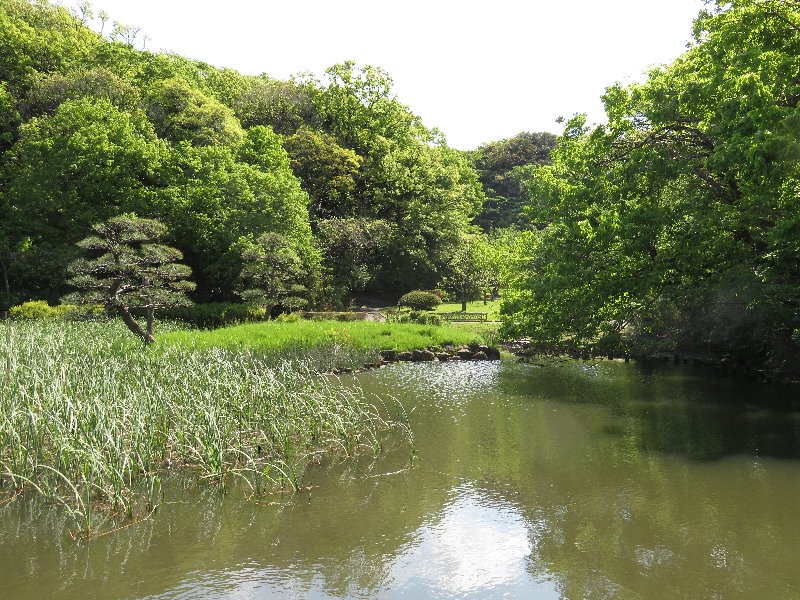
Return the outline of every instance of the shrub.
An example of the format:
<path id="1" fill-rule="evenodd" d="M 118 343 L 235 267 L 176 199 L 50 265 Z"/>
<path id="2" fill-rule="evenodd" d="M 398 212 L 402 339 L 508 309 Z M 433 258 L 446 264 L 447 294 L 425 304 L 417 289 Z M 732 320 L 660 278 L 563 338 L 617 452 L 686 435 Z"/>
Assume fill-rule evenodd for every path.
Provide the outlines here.
<path id="1" fill-rule="evenodd" d="M 441 304 L 441 299 L 435 294 L 428 292 L 419 290 L 415 290 L 403 295 L 399 300 L 399 305 L 409 307 L 415 310 L 432 310 Z"/>
<path id="2" fill-rule="evenodd" d="M 303 320 L 303 315 L 299 312 L 292 312 L 288 313 L 282 313 L 274 319 L 277 322 L 283 322 L 290 323 L 297 322 Z"/>
<path id="3" fill-rule="evenodd" d="M 429 312 L 424 312 L 412 311 L 408 313 L 398 316 L 397 322 L 402 323 L 414 323 L 433 326 L 440 326 L 442 323 L 442 318 L 435 313 Z"/>
<path id="4" fill-rule="evenodd" d="M 441 289 L 434 289 L 430 290 L 423 290 L 426 292 L 436 295 L 443 302 L 445 301 L 447 297 L 447 293 L 445 290 Z"/>
<path id="5" fill-rule="evenodd" d="M 365 313 L 361 312 L 321 311 L 306 311 L 302 313 L 302 317 L 309 320 L 319 321 L 326 320 L 332 320 L 344 322 L 353 321 L 359 321 L 364 320 Z"/>
<path id="6" fill-rule="evenodd" d="M 160 314 L 161 318 L 178 320 L 202 328 L 215 328 L 240 323 L 265 320 L 267 316 L 264 308 L 245 304 L 225 303 L 206 303 L 180 307 L 176 307 L 162 310 Z"/>
<path id="7" fill-rule="evenodd" d="M 11 307 L 9 313 L 12 318 L 19 319 L 61 319 L 65 320 L 78 318 L 87 312 L 73 304 L 62 304 L 51 307 L 45 300 L 38 300 L 36 301 L 29 301 L 17 306 Z"/>

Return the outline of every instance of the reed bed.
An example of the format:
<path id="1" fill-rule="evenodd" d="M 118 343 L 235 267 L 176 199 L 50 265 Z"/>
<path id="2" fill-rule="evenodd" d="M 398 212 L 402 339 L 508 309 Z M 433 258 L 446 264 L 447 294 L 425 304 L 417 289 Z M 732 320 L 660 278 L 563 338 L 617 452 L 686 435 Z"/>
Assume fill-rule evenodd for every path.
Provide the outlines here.
<path id="1" fill-rule="evenodd" d="M 160 345 L 144 351 L 117 323 L 72 323 L 37 321 L 15 323 L 0 373 L 0 502 L 26 490 L 34 490 L 50 501 L 61 504 L 90 531 L 93 512 L 101 506 L 132 518 L 137 511 L 148 510 L 157 502 L 161 474 L 167 468 L 182 467 L 195 471 L 199 478 L 223 483 L 233 477 L 244 481 L 257 493 L 280 485 L 300 490 L 306 465 L 322 452 L 350 456 L 365 452 L 380 454 L 385 431 L 396 427 L 408 433 L 406 424 L 390 421 L 357 389 L 337 385 L 334 379 L 318 375 L 304 359 L 263 356 L 245 349 L 191 348 L 180 345 Z"/>

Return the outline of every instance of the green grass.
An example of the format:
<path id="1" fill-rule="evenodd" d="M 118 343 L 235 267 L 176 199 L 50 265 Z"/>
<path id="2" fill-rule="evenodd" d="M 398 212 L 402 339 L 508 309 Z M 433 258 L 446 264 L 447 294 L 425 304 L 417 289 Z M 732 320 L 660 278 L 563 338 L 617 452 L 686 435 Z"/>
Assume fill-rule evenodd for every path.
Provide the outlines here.
<path id="1" fill-rule="evenodd" d="M 401 351 L 448 344 L 457 345 L 483 341 L 482 335 L 472 331 L 450 326 L 439 327 L 415 324 L 381 323 L 365 321 L 346 322 L 330 321 L 301 321 L 285 323 L 273 322 L 246 324 L 207 331 L 182 331 L 165 334 L 159 338 L 161 344 L 182 346 L 201 349 L 215 348 L 232 349 L 248 349 L 265 355 L 288 356 L 312 355 L 328 363 L 337 356 L 343 361 L 357 361 L 372 356 L 379 350 L 390 349 Z M 355 366 L 351 364 L 319 364 L 321 368 L 340 366 Z"/>
<path id="2" fill-rule="evenodd" d="M 494 300 L 488 300 L 485 305 L 482 300 L 467 302 L 467 312 L 489 313 L 487 317 L 489 321 L 500 321 L 500 306 L 502 301 L 499 299 Z M 435 310 L 437 312 L 461 312 L 461 303 L 454 303 L 446 302 L 438 306 Z"/>
<path id="3" fill-rule="evenodd" d="M 166 334 L 193 344 L 161 343 L 146 350 L 119 322 L 91 323 L 33 321 L 12 323 L 10 369 L 0 360 L 0 506 L 24 491 L 33 491 L 70 511 L 85 532 L 96 528 L 92 517 L 101 514 L 133 515 L 158 503 L 161 473 L 170 464 L 195 472 L 200 479 L 223 482 L 231 478 L 247 482 L 255 492 L 277 485 L 300 489 L 306 464 L 321 452 L 352 456 L 361 452 L 380 453 L 384 430 L 397 427 L 407 432 L 406 425 L 391 422 L 357 388 L 340 386 L 316 373 L 314 362 L 265 356 L 233 340 L 259 340 L 262 346 L 291 338 L 274 324 L 251 325 L 217 331 L 226 348 L 218 348 L 198 332 Z M 9 354 L 4 337 L 0 342 L 0 355 Z M 286 323 L 298 333 L 305 327 Z"/>

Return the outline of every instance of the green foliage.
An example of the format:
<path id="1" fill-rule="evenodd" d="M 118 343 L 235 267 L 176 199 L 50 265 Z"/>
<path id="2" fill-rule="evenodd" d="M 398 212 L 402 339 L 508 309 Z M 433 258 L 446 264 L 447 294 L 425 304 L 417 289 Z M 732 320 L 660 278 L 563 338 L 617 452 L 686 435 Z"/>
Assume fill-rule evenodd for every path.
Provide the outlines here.
<path id="1" fill-rule="evenodd" d="M 17 135 L 17 129 L 20 123 L 20 116 L 15 106 L 15 98 L 9 93 L 5 82 L 0 81 L 0 153 L 4 152 L 13 145 Z"/>
<path id="2" fill-rule="evenodd" d="M 208 96 L 179 79 L 171 79 L 162 83 L 150 92 L 147 102 L 147 113 L 159 136 L 174 142 L 186 141 L 195 146 L 203 146 L 220 145 L 236 147 L 241 143 L 244 133 L 232 110 L 216 100 Z"/>
<path id="3" fill-rule="evenodd" d="M 12 248 L 16 248 L 16 258 L 9 266 L 9 275 L 18 287 L 37 295 L 56 297 L 63 291 L 66 263 L 77 255 L 74 244 L 85 236 L 91 224 L 124 212 L 148 212 L 154 192 L 148 184 L 155 176 L 163 151 L 144 115 L 120 111 L 107 100 L 82 98 L 63 102 L 54 114 L 32 119 L 20 127 L 19 140 L 7 154 L 7 171 L 8 232 Z"/>
<path id="4" fill-rule="evenodd" d="M 442 303 L 439 296 L 432 293 L 419 290 L 415 290 L 404 294 L 398 301 L 398 305 L 409 307 L 415 310 L 432 310 Z"/>
<path id="5" fill-rule="evenodd" d="M 5 305 L 35 296 L 54 301 L 65 292 L 66 264 L 76 256 L 74 244 L 86 235 L 92 224 L 126 212 L 162 221 L 170 228 L 166 242 L 181 251 L 196 275 L 198 300 L 232 301 L 248 243 L 269 232 L 283 236 L 307 269 L 300 282 L 309 298 L 344 303 L 352 294 L 435 286 L 456 243 L 483 202 L 483 193 L 474 170 L 462 153 L 447 148 L 441 135 L 430 129 L 392 94 L 390 77 L 380 69 L 348 63 L 331 66 L 321 81 L 309 78 L 287 81 L 248 76 L 172 54 L 140 51 L 133 47 L 136 29 L 115 23 L 104 36 L 88 30 L 90 7 L 84 4 L 74 16 L 47 1 L 4 0 L 0 8 L 0 143 L 4 186 L 0 201 L 0 250 L 1 298 Z M 346 231 L 335 233 L 331 219 L 339 219 Z M 325 255 L 324 273 L 314 227 Z"/>
<path id="6" fill-rule="evenodd" d="M 286 323 L 294 323 L 300 321 L 304 319 L 302 313 L 298 312 L 290 312 L 286 313 L 282 313 L 275 318 L 275 322 Z"/>
<path id="7" fill-rule="evenodd" d="M 21 114 L 25 120 L 38 116 L 54 114 L 60 105 L 67 100 L 85 98 L 104 99 L 122 111 L 135 112 L 139 105 L 140 97 L 138 89 L 112 72 L 104 68 L 82 69 L 64 74 L 58 72 L 54 73 L 38 74 L 33 80 L 32 86 L 24 99 L 20 102 Z"/>
<path id="8" fill-rule="evenodd" d="M 475 299 L 480 293 L 497 286 L 495 282 L 491 280 L 491 265 L 493 258 L 491 248 L 483 235 L 463 235 L 458 246 L 454 249 L 447 266 L 446 274 L 441 283 L 451 297 L 462 303 L 462 310 L 466 310 L 466 302 Z"/>
<path id="9" fill-rule="evenodd" d="M 154 341 L 152 334 L 153 313 L 156 309 L 191 304 L 186 294 L 196 286 L 187 280 L 191 273 L 190 268 L 177 262 L 183 257 L 177 249 L 154 243 L 166 233 L 166 227 L 157 221 L 129 216 L 119 216 L 93 226 L 95 234 L 80 241 L 78 245 L 89 252 L 90 258 L 74 260 L 68 269 L 73 276 L 67 283 L 79 290 L 66 298 L 76 304 L 99 304 L 119 312 L 129 329 L 148 343 Z M 129 314 L 132 309 L 144 309 L 147 315 L 147 330 L 143 331 Z"/>
<path id="10" fill-rule="evenodd" d="M 273 232 L 286 238 L 308 270 L 302 284 L 309 288 L 313 287 L 320 260 L 314 245 L 307 210 L 308 199 L 290 169 L 288 157 L 280 142 L 280 138 L 269 128 L 259 126 L 249 130 L 245 139 L 238 151 L 224 146 L 193 147 L 187 143 L 179 144 L 172 153 L 168 170 L 171 183 L 160 195 L 161 206 L 158 211 L 170 228 L 170 243 L 182 250 L 197 279 L 199 288 L 198 300 L 230 300 L 239 282 L 239 275 L 244 265 L 243 252 L 248 243 L 265 233 Z"/>
<path id="11" fill-rule="evenodd" d="M 381 262 L 386 253 L 390 251 L 392 235 L 392 228 L 385 220 L 362 218 L 334 218 L 317 221 L 317 238 L 324 255 L 324 265 L 328 270 L 333 287 L 337 293 L 334 299 L 342 305 L 352 294 L 366 290 L 375 280 L 379 272 Z"/>
<path id="12" fill-rule="evenodd" d="M 18 319 L 58 319 L 77 310 L 77 306 L 73 305 L 63 304 L 55 306 L 50 306 L 46 301 L 40 300 L 35 301 L 29 301 L 19 305 L 11 307 L 9 311 L 11 318 Z"/>
<path id="13" fill-rule="evenodd" d="M 353 456 L 365 447 L 373 455 L 380 452 L 380 432 L 392 427 L 360 392 L 324 384 L 317 371 L 342 365 L 329 351 L 329 362 L 317 365 L 310 350 L 290 361 L 288 351 L 273 356 L 242 343 L 221 353 L 173 343 L 154 346 L 147 352 L 133 352 L 118 323 L 57 323 L 29 321 L 14 326 L 14 368 L 8 373 L 0 390 L 0 482 L 4 489 L 43 494 L 49 503 L 62 504 L 88 535 L 96 525 L 91 516 L 104 510 L 126 519 L 144 517 L 159 500 L 151 494 L 165 468 L 191 466 L 185 473 L 195 473 L 199 481 L 224 482 L 227 476 L 250 482 L 256 492 L 290 483 L 277 472 L 302 473 L 310 457 L 325 452 Z M 188 339 L 203 333 L 180 333 Z"/>
<path id="14" fill-rule="evenodd" d="M 241 274 L 244 284 L 244 290 L 240 294 L 247 303 L 264 307 L 268 315 L 276 304 L 289 309 L 299 308 L 307 304 L 307 299 L 302 296 L 308 291 L 300 282 L 304 271 L 302 262 L 298 254 L 294 251 L 286 238 L 274 233 L 265 233 L 258 238 L 255 244 L 250 245 L 243 253 L 245 264 Z"/>
<path id="15" fill-rule="evenodd" d="M 0 39 L 4 41 L 0 47 L 0 81 L 4 81 L 15 94 L 24 90 L 29 84 L 36 72 L 45 73 L 67 69 L 81 64 L 88 59 L 94 48 L 100 41 L 97 35 L 84 27 L 76 25 L 75 20 L 64 7 L 46 2 L 30 2 L 26 0 L 4 0 L 0 5 Z"/>
<path id="16" fill-rule="evenodd" d="M 432 312 L 423 312 L 412 310 L 411 312 L 399 314 L 397 317 L 396 322 L 401 323 L 414 323 L 426 325 L 437 326 L 437 327 L 442 325 L 443 321 L 442 317 Z"/>
<path id="17" fill-rule="evenodd" d="M 268 317 L 264 308 L 245 304 L 225 303 L 199 303 L 186 306 L 169 307 L 159 312 L 163 319 L 176 320 L 201 328 L 215 328 L 248 322 L 264 320 Z"/>
<path id="18" fill-rule="evenodd" d="M 320 219 L 351 216 L 356 213 L 355 196 L 358 174 L 363 159 L 353 151 L 338 145 L 332 136 L 303 127 L 285 140 L 285 146 L 291 158 L 291 165 L 294 173 L 303 183 L 303 187 L 310 197 L 313 216 Z"/>
<path id="19" fill-rule="evenodd" d="M 604 97 L 609 124 L 589 129 L 580 117 L 569 121 L 553 155 L 553 165 L 537 168 L 531 181 L 531 220 L 547 226 L 528 238 L 514 265 L 506 328 L 509 334 L 526 334 L 540 342 L 585 347 L 648 348 L 732 351 L 757 362 L 780 366 L 797 360 L 790 332 L 797 327 L 800 292 L 797 256 L 800 221 L 797 199 L 800 188 L 800 120 L 797 113 L 800 88 L 793 74 L 800 70 L 800 26 L 796 2 L 737 0 L 701 14 L 695 24 L 696 43 L 671 65 L 653 70 L 643 84 L 609 87 Z"/>
<path id="20" fill-rule="evenodd" d="M 486 192 L 487 198 L 474 222 L 487 232 L 497 229 L 512 227 L 527 229 L 532 225 L 524 210 L 529 197 L 526 182 L 530 175 L 530 169 L 535 165 L 550 164 L 550 155 L 556 144 L 557 137 L 549 133 L 533 133 L 523 132 L 511 138 L 483 145 L 468 154 L 476 167 L 481 184 Z"/>
<path id="21" fill-rule="evenodd" d="M 244 87 L 232 102 L 231 106 L 244 127 L 249 128 L 256 126 L 271 126 L 278 134 L 291 135 L 303 126 L 318 126 L 318 120 L 316 109 L 312 103 L 309 85 L 280 81 L 261 75 L 262 76 L 246 78 Z"/>
<path id="22" fill-rule="evenodd" d="M 421 290 L 432 294 L 433 294 L 439 297 L 441 301 L 445 301 L 447 297 L 447 293 L 446 290 L 442 289 L 433 289 L 429 290 Z"/>

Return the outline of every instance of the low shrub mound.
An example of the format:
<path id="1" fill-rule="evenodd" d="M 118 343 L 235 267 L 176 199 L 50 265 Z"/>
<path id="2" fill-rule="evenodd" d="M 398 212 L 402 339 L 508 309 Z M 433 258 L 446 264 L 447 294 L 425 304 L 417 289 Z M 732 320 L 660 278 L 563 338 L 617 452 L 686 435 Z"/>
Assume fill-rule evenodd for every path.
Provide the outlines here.
<path id="1" fill-rule="evenodd" d="M 426 291 L 416 290 L 407 293 L 400 298 L 399 301 L 400 306 L 405 306 L 417 311 L 428 310 L 432 310 L 441 304 L 441 299 L 438 295 Z"/>

